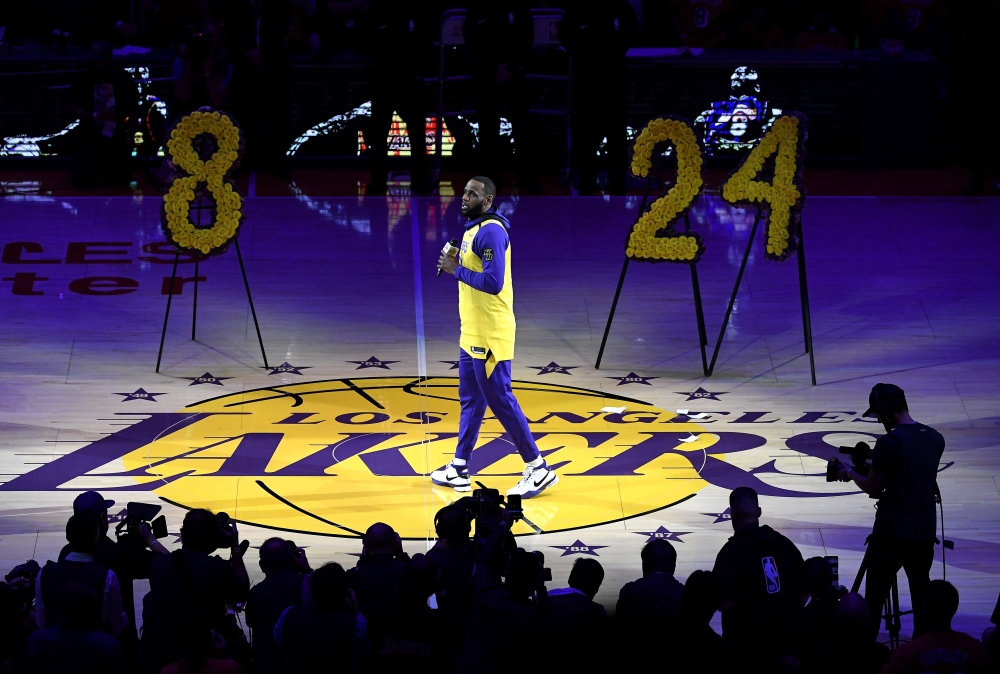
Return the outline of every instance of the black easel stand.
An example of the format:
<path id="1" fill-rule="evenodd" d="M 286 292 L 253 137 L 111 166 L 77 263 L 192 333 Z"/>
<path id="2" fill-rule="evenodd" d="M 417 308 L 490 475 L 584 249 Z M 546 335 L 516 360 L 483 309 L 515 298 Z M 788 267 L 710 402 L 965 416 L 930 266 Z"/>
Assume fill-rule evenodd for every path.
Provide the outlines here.
<path id="1" fill-rule="evenodd" d="M 265 368 L 269 367 L 254 306 L 242 256 L 239 248 L 238 239 L 234 243 L 255 327 L 264 363 Z M 173 266 L 163 326 L 156 367 L 156 372 L 159 373 L 170 311 L 171 306 L 179 256 L 176 252 Z M 192 329 L 192 340 L 194 340 L 196 332 L 198 278 L 199 263 L 196 259 L 195 266 L 195 278 Z"/>
<path id="2" fill-rule="evenodd" d="M 814 357 L 812 343 L 811 318 L 809 305 L 803 240 L 800 226 L 798 255 L 798 268 L 801 305 L 803 320 L 805 351 L 809 355 L 812 386 L 817 384 L 816 379 Z M 710 363 L 707 368 L 706 375 L 710 377 L 714 370 L 725 333 L 728 326 L 755 237 L 763 212 L 762 206 L 758 208 L 741 264 Z"/>
<path id="3" fill-rule="evenodd" d="M 690 264 L 692 283 L 692 288 L 694 297 L 699 336 L 699 344 L 701 352 L 704 375 L 709 376 L 706 354 L 707 335 L 697 271 L 695 262 Z M 626 256 L 622 269 L 595 365 L 595 369 L 599 370 L 609 334 L 629 265 L 630 258 Z M 652 177 L 651 175 L 647 180 L 644 196 L 638 213 L 637 220 L 643 215 L 649 195 Z M 685 213 L 685 231 L 690 232 L 689 214 Z"/>
<path id="4" fill-rule="evenodd" d="M 707 333 L 702 302 L 696 262 L 689 265 L 691 273 L 693 294 L 695 301 L 696 314 L 699 336 L 699 342 L 703 369 L 703 373 L 707 376 L 709 372 L 706 354 L 707 338 Z M 690 233 L 690 225 L 688 213 L 685 213 L 685 231 Z"/>

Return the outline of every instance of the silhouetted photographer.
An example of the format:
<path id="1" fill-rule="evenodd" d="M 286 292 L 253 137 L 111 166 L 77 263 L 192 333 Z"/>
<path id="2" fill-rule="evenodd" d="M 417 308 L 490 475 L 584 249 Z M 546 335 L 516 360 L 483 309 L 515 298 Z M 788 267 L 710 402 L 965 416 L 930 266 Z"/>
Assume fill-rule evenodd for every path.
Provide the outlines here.
<path id="1" fill-rule="evenodd" d="M 116 502 L 105 499 L 99 492 L 87 491 L 76 497 L 73 504 L 74 514 L 93 513 L 98 523 L 98 539 L 92 552 L 94 561 L 114 572 L 118 579 L 122 605 L 128 621 L 119 638 L 126 671 L 136 672 L 139 640 L 136 624 L 134 605 L 134 580 L 148 578 L 153 560 L 159 555 L 166 555 L 169 551 L 157 540 L 167 535 L 164 516 L 155 517 L 162 507 L 139 503 L 127 503 L 124 515 L 114 529 L 115 539 L 109 537 L 109 520 L 108 511 Z M 72 551 L 71 545 L 66 545 L 59 554 L 59 561 L 63 562 Z"/>
<path id="2" fill-rule="evenodd" d="M 864 464 L 840 468 L 836 477 L 843 482 L 854 481 L 860 489 L 878 500 L 876 516 L 866 555 L 867 581 L 865 596 L 870 610 L 870 629 L 877 634 L 883 605 L 889 595 L 892 584 L 900 567 L 906 572 L 913 604 L 914 637 L 926 632 L 924 605 L 936 538 L 936 475 L 945 444 L 943 437 L 936 430 L 912 420 L 902 389 L 895 385 L 879 383 L 872 390 L 869 398 L 870 408 L 864 416 L 877 417 L 888 432 L 875 443 L 869 466 Z"/>
<path id="3" fill-rule="evenodd" d="M 551 570 L 545 567 L 543 553 L 516 548 L 510 533 L 516 511 L 509 507 L 501 509 L 499 521 L 490 533 L 477 541 L 478 549 L 473 579 L 473 602 L 464 622 L 465 638 L 457 670 L 471 674 L 500 674 L 513 671 L 524 662 L 523 650 L 513 645 L 539 640 L 541 625 L 549 623 L 542 618 L 548 614 L 548 600 L 545 582 L 552 579 Z M 490 499 L 492 490 L 482 488 L 483 498 Z M 484 519 L 480 516 L 476 526 Z"/>
<path id="4" fill-rule="evenodd" d="M 181 531 L 182 549 L 154 559 L 150 575 L 150 590 L 143 600 L 143 632 L 141 640 L 142 658 L 147 672 L 158 672 L 165 665 L 177 662 L 188 657 L 190 648 L 198 640 L 193 637 L 209 628 L 225 641 L 225 654 L 248 668 L 250 658 L 242 630 L 235 622 L 229 608 L 247 600 L 249 592 L 249 579 L 243 561 L 244 547 L 240 544 L 236 524 L 224 513 L 215 514 L 203 509 L 193 509 L 186 514 Z M 230 548 L 230 560 L 225 560 L 211 553 L 221 548 Z"/>

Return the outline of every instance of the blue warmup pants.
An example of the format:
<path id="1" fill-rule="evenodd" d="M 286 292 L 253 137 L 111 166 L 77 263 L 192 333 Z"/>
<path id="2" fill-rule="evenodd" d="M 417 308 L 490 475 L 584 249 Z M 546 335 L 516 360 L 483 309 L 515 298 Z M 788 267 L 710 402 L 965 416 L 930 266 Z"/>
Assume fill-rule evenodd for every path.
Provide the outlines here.
<path id="1" fill-rule="evenodd" d="M 473 358 L 464 351 L 460 349 L 459 372 L 459 393 L 461 408 L 458 443 L 455 458 L 469 461 L 476 443 L 487 406 L 499 421 L 522 458 L 527 463 L 539 457 L 539 451 L 529 429 L 527 420 L 511 390 L 511 361 L 498 361 L 491 376 L 487 377 L 486 360 Z"/>

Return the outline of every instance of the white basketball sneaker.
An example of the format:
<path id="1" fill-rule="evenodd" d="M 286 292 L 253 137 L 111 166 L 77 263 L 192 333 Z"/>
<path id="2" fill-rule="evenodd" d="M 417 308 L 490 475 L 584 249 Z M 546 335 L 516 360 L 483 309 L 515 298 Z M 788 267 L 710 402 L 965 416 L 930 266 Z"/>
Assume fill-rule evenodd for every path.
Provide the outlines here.
<path id="1" fill-rule="evenodd" d="M 458 468 L 450 463 L 448 465 L 432 472 L 431 475 L 432 482 L 437 485 L 451 487 L 458 492 L 466 492 L 471 491 L 470 480 L 467 467 Z"/>
<path id="2" fill-rule="evenodd" d="M 507 491 L 507 495 L 519 495 L 524 499 L 532 498 L 539 495 L 544 490 L 558 482 L 558 475 L 544 463 L 540 466 L 536 467 L 526 466 L 524 473 L 520 481 L 513 487 Z"/>

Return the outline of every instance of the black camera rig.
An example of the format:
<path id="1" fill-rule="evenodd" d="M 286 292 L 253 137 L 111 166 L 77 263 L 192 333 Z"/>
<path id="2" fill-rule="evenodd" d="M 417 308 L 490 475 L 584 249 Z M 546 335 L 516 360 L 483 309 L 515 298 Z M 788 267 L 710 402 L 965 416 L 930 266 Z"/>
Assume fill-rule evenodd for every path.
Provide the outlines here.
<path id="1" fill-rule="evenodd" d="M 155 538 L 159 539 L 168 535 L 166 520 L 164 515 L 157 516 L 163 506 L 134 502 L 128 502 L 125 517 L 119 522 L 115 529 L 116 538 L 119 542 L 144 546 L 145 542 L 140 535 L 139 527 L 143 523 L 148 524 Z"/>
<path id="2" fill-rule="evenodd" d="M 520 495 L 512 495 L 506 498 L 497 490 L 488 488 L 477 480 L 478 489 L 474 490 L 471 496 L 458 499 L 457 504 L 465 508 L 471 518 L 475 523 L 475 530 L 474 539 L 481 540 L 487 538 L 493 533 L 502 521 L 504 513 L 508 513 L 512 521 L 517 521 L 523 519 L 523 513 Z"/>
<path id="3" fill-rule="evenodd" d="M 853 447 L 848 447 L 842 446 L 838 447 L 839 453 L 851 456 L 851 467 L 856 471 L 862 474 L 867 474 L 869 464 L 872 454 L 872 449 L 866 442 L 859 442 Z M 826 474 L 826 482 L 833 482 L 837 480 L 838 473 L 844 468 L 846 464 L 836 457 L 832 457 L 828 463 Z"/>

